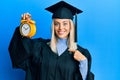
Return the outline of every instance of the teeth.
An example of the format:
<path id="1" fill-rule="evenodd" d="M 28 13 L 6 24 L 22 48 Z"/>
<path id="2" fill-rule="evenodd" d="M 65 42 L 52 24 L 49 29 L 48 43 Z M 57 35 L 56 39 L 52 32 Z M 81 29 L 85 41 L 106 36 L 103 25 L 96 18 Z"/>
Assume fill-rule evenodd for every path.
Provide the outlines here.
<path id="1" fill-rule="evenodd" d="M 59 34 L 63 34 L 65 32 L 61 31 L 63 32 L 59 32 Z"/>

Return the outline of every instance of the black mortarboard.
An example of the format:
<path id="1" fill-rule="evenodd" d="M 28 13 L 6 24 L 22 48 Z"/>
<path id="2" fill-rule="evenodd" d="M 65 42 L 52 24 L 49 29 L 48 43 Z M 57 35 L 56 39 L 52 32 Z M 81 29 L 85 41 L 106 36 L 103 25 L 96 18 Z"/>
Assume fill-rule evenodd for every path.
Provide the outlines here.
<path id="1" fill-rule="evenodd" d="M 63 1 L 61 1 L 45 9 L 53 13 L 52 18 L 55 19 L 53 18 L 65 19 L 69 19 L 73 20 L 73 16 L 75 15 L 75 40 L 77 43 L 77 14 L 82 13 L 82 10 L 80 10 L 73 6 Z"/>

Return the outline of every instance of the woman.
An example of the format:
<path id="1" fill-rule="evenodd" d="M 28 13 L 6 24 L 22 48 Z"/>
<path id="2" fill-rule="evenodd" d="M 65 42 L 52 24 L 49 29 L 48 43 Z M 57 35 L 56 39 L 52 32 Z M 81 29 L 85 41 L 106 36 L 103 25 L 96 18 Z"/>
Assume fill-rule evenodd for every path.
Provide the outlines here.
<path id="1" fill-rule="evenodd" d="M 90 72 L 91 62 L 91 57 L 87 49 L 85 49 L 76 44 L 74 40 L 75 35 L 74 34 L 74 27 L 75 29 L 72 19 L 73 19 L 73 15 L 71 10 L 65 5 L 69 6 L 71 5 L 69 5 L 63 1 L 62 1 L 46 9 L 49 10 L 54 7 L 54 9 L 56 10 L 54 11 L 50 11 L 54 13 L 53 14 L 52 19 L 53 19 L 52 24 L 52 35 L 51 40 L 46 40 L 41 38 L 35 39 L 29 39 L 31 38 L 21 36 L 19 29 L 19 27 L 17 27 L 14 34 L 10 44 L 9 49 L 10 54 L 13 65 L 13 67 L 17 68 L 21 68 L 26 71 L 26 80 L 93 80 L 94 78 L 93 74 Z M 25 13 L 24 15 L 23 13 L 22 19 L 29 21 L 31 20 L 31 17 L 29 13 Z M 59 5 L 59 8 L 56 6 L 57 5 Z M 62 6 L 61 8 L 60 6 L 61 4 Z M 56 9 L 55 9 L 56 7 L 58 8 Z"/>

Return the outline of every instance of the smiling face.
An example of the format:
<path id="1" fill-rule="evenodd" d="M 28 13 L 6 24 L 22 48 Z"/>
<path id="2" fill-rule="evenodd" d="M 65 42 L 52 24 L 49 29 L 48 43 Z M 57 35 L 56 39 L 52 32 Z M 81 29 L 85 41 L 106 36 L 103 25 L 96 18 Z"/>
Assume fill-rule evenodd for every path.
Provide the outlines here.
<path id="1" fill-rule="evenodd" d="M 70 32 L 70 23 L 69 19 L 54 19 L 54 23 L 53 26 L 54 24 L 54 29 L 55 33 L 58 38 L 67 38 Z"/>

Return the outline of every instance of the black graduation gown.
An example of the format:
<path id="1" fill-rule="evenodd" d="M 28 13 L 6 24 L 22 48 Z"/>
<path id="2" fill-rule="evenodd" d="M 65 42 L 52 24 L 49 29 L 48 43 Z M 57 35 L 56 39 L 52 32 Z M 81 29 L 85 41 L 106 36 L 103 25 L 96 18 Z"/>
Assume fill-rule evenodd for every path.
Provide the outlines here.
<path id="1" fill-rule="evenodd" d="M 26 74 L 26 80 L 82 80 L 82 77 L 79 70 L 79 62 L 75 60 L 74 61 L 73 54 L 68 51 L 68 49 L 65 50 L 62 55 L 59 56 L 51 50 L 47 43 L 50 40 L 45 40 L 40 38 L 36 39 L 31 39 L 24 37 L 21 36 L 19 32 L 19 28 L 17 27 L 15 31 L 9 46 L 9 51 L 12 62 L 14 68 L 20 68 L 24 70 L 25 70 Z M 85 80 L 94 80 L 94 75 L 90 72 L 91 62 L 91 58 L 90 54 L 87 49 L 81 48 L 83 47 L 78 46 L 78 50 L 84 55 L 87 57 L 88 61 L 88 72 L 87 79 Z"/>

